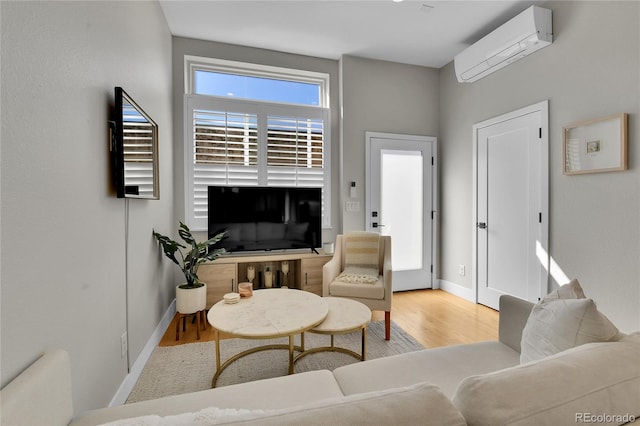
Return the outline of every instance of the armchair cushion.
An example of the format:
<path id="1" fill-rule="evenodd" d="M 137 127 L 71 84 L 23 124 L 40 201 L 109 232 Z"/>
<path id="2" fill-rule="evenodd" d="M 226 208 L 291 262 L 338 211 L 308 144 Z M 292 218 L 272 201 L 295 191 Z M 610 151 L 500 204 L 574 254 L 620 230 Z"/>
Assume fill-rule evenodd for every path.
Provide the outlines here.
<path id="1" fill-rule="evenodd" d="M 354 298 L 360 298 L 380 300 L 384 299 L 385 293 L 384 283 L 382 277 L 378 277 L 374 283 L 365 283 L 345 282 L 338 280 L 333 281 L 331 284 L 331 296 Z"/>
<path id="2" fill-rule="evenodd" d="M 352 266 L 347 266 L 343 272 L 335 279 L 347 283 L 375 284 L 378 281 L 379 277 L 377 268 L 368 268 Z"/>

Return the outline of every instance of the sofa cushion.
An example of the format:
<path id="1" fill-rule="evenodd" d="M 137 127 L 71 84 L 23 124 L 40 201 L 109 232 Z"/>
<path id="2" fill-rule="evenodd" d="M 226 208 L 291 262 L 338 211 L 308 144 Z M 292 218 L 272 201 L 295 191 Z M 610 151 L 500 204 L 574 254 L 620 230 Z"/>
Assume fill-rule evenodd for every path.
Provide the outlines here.
<path id="1" fill-rule="evenodd" d="M 471 375 L 481 374 L 517 365 L 519 361 L 519 354 L 507 346 L 495 341 L 443 347 L 417 351 L 381 358 L 374 359 L 337 368 L 333 372 L 344 394 L 349 395 L 411 385 L 420 382 L 427 382 L 438 386 L 447 397 L 451 397 L 462 379 Z"/>
<path id="2" fill-rule="evenodd" d="M 100 409 L 88 412 L 71 422 L 72 426 L 85 425 L 94 425 L 125 418 L 143 416 L 152 413 L 161 416 L 166 416 L 189 412 L 194 412 L 212 406 L 223 408 L 246 409 L 252 410 L 261 409 L 280 409 L 300 405 L 312 400 L 318 400 L 343 396 L 340 388 L 332 373 L 327 370 L 319 370 L 227 386 L 196 392 Z"/>
<path id="3" fill-rule="evenodd" d="M 354 395 L 312 403 L 302 406 L 267 414 L 252 414 L 240 416 L 223 424 L 258 425 L 262 426 L 299 425 L 346 425 L 365 424 L 388 425 L 423 425 L 427 426 L 466 425 L 465 420 L 458 411 L 436 386 L 425 383 L 419 383 L 412 386 Z"/>
<path id="4" fill-rule="evenodd" d="M 103 423 L 98 426 L 163 426 L 196 425 L 200 426 L 224 424 L 225 422 L 240 416 L 258 416 L 269 412 L 269 410 L 258 410 L 236 409 L 212 407 L 208 407 L 196 412 L 186 412 L 181 414 L 166 416 L 161 416 L 154 414 L 150 414 L 142 416 L 115 420 L 107 423 Z"/>
<path id="5" fill-rule="evenodd" d="M 580 423 L 577 416 L 588 414 L 604 414 L 640 416 L 640 342 L 629 339 L 618 342 L 585 344 L 538 361 L 483 375 L 470 377 L 463 380 L 453 399 L 453 403 L 462 413 L 469 425 L 564 425 Z M 626 421 L 615 421 L 601 424 L 620 424 Z"/>
<path id="6" fill-rule="evenodd" d="M 202 426 L 227 424 L 258 425 L 308 425 L 349 424 L 410 425 L 416 424 L 429 425 L 466 425 L 464 418 L 444 395 L 433 385 L 422 383 L 408 387 L 311 402 L 307 404 L 280 410 L 237 410 L 209 407 L 197 412 L 188 412 L 177 415 L 164 417 L 156 415 L 149 415 L 119 420 L 108 424 L 109 426 L 198 425 Z"/>
<path id="7" fill-rule="evenodd" d="M 558 299 L 556 300 L 546 300 L 534 306 L 523 330 L 521 346 L 521 363 L 537 360 L 573 347 L 586 343 L 608 341 L 616 339 L 618 332 L 617 328 L 601 313 L 597 309 L 592 299 Z"/>

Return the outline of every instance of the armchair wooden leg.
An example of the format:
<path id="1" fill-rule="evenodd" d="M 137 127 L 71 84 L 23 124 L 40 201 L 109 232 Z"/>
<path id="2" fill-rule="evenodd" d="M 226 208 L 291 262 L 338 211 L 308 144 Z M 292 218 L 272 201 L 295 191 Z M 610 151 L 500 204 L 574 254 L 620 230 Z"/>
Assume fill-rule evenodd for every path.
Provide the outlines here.
<path id="1" fill-rule="evenodd" d="M 195 315 L 196 319 L 196 339 L 199 340 L 200 340 L 200 328 L 202 311 L 198 311 Z"/>
<path id="2" fill-rule="evenodd" d="M 207 326 L 207 313 L 206 309 L 204 310 L 203 310 L 201 314 L 202 324 L 202 330 L 206 330 Z"/>
<path id="3" fill-rule="evenodd" d="M 390 311 L 385 311 L 385 338 L 386 340 L 390 340 L 391 322 L 391 315 Z"/>

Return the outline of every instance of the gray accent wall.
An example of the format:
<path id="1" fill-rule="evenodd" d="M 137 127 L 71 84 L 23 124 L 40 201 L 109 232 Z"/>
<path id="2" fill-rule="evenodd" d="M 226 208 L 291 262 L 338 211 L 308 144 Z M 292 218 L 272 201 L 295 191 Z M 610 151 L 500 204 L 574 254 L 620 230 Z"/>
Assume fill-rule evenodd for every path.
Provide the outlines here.
<path id="1" fill-rule="evenodd" d="M 586 293 L 615 324 L 627 332 L 640 328 L 640 151 L 638 143 L 640 132 L 640 2 L 600 2 L 560 1 L 541 4 L 553 11 L 554 44 L 472 84 L 457 83 L 452 62 L 440 70 L 440 103 L 441 239 L 441 279 L 475 292 L 470 274 L 458 276 L 458 264 L 472 265 L 472 236 L 474 231 L 472 205 L 472 124 L 548 99 L 549 103 L 550 146 L 549 253 L 569 278 L 579 278 Z M 624 112 L 629 113 L 629 171 L 566 176 L 562 172 L 562 127 L 574 122 Z M 549 286 L 552 290 L 558 283 L 551 281 Z"/>
<path id="2" fill-rule="evenodd" d="M 75 2 L 1 2 L 0 6 L 1 22 L 1 301 L 1 383 L 2 387 L 49 348 L 62 348 L 70 352 L 75 413 L 108 405 L 128 373 L 128 359 L 133 365 L 175 296 L 173 267 L 164 259 L 151 235 L 154 227 L 168 231 L 175 228 L 172 212 L 173 200 L 171 70 L 171 36 L 159 4 L 154 1 L 119 2 L 105 1 Z M 160 201 L 117 199 L 110 183 L 108 122 L 116 86 L 122 86 L 159 125 Z M 121 335 L 127 331 L 129 355 L 121 357 Z"/>
<path id="3" fill-rule="evenodd" d="M 438 136 L 439 118 L 439 74 L 437 69 L 362 58 L 351 56 L 344 56 L 341 60 L 341 106 L 343 116 L 341 132 L 342 172 L 340 185 L 343 226 L 344 232 L 365 229 L 365 172 L 365 131 L 428 136 Z M 360 212 L 346 212 L 344 204 L 347 200 L 360 202 Z M 348 198 L 351 181 L 356 181 L 357 193 L 356 198 Z"/>

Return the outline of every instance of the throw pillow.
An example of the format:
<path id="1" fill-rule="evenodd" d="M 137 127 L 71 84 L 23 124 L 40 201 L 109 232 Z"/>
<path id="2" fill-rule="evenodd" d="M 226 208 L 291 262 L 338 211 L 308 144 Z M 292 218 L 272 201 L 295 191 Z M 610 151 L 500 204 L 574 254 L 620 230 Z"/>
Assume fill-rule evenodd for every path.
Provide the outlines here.
<path id="1" fill-rule="evenodd" d="M 599 311 L 592 299 L 559 299 L 557 300 L 546 300 L 534 306 L 523 330 L 522 337 L 520 362 L 524 363 L 537 360 L 585 343 L 610 341 L 615 340 L 618 335 L 618 329 Z"/>
<path id="2" fill-rule="evenodd" d="M 574 278 L 568 283 L 560 287 L 554 291 L 545 296 L 543 300 L 572 299 L 582 299 L 586 298 L 586 297 L 580 285 L 578 280 Z"/>
<path id="3" fill-rule="evenodd" d="M 373 268 L 377 269 L 379 260 L 379 235 L 371 232 L 352 232 L 345 235 L 345 267 L 349 266 L 354 267 Z"/>

